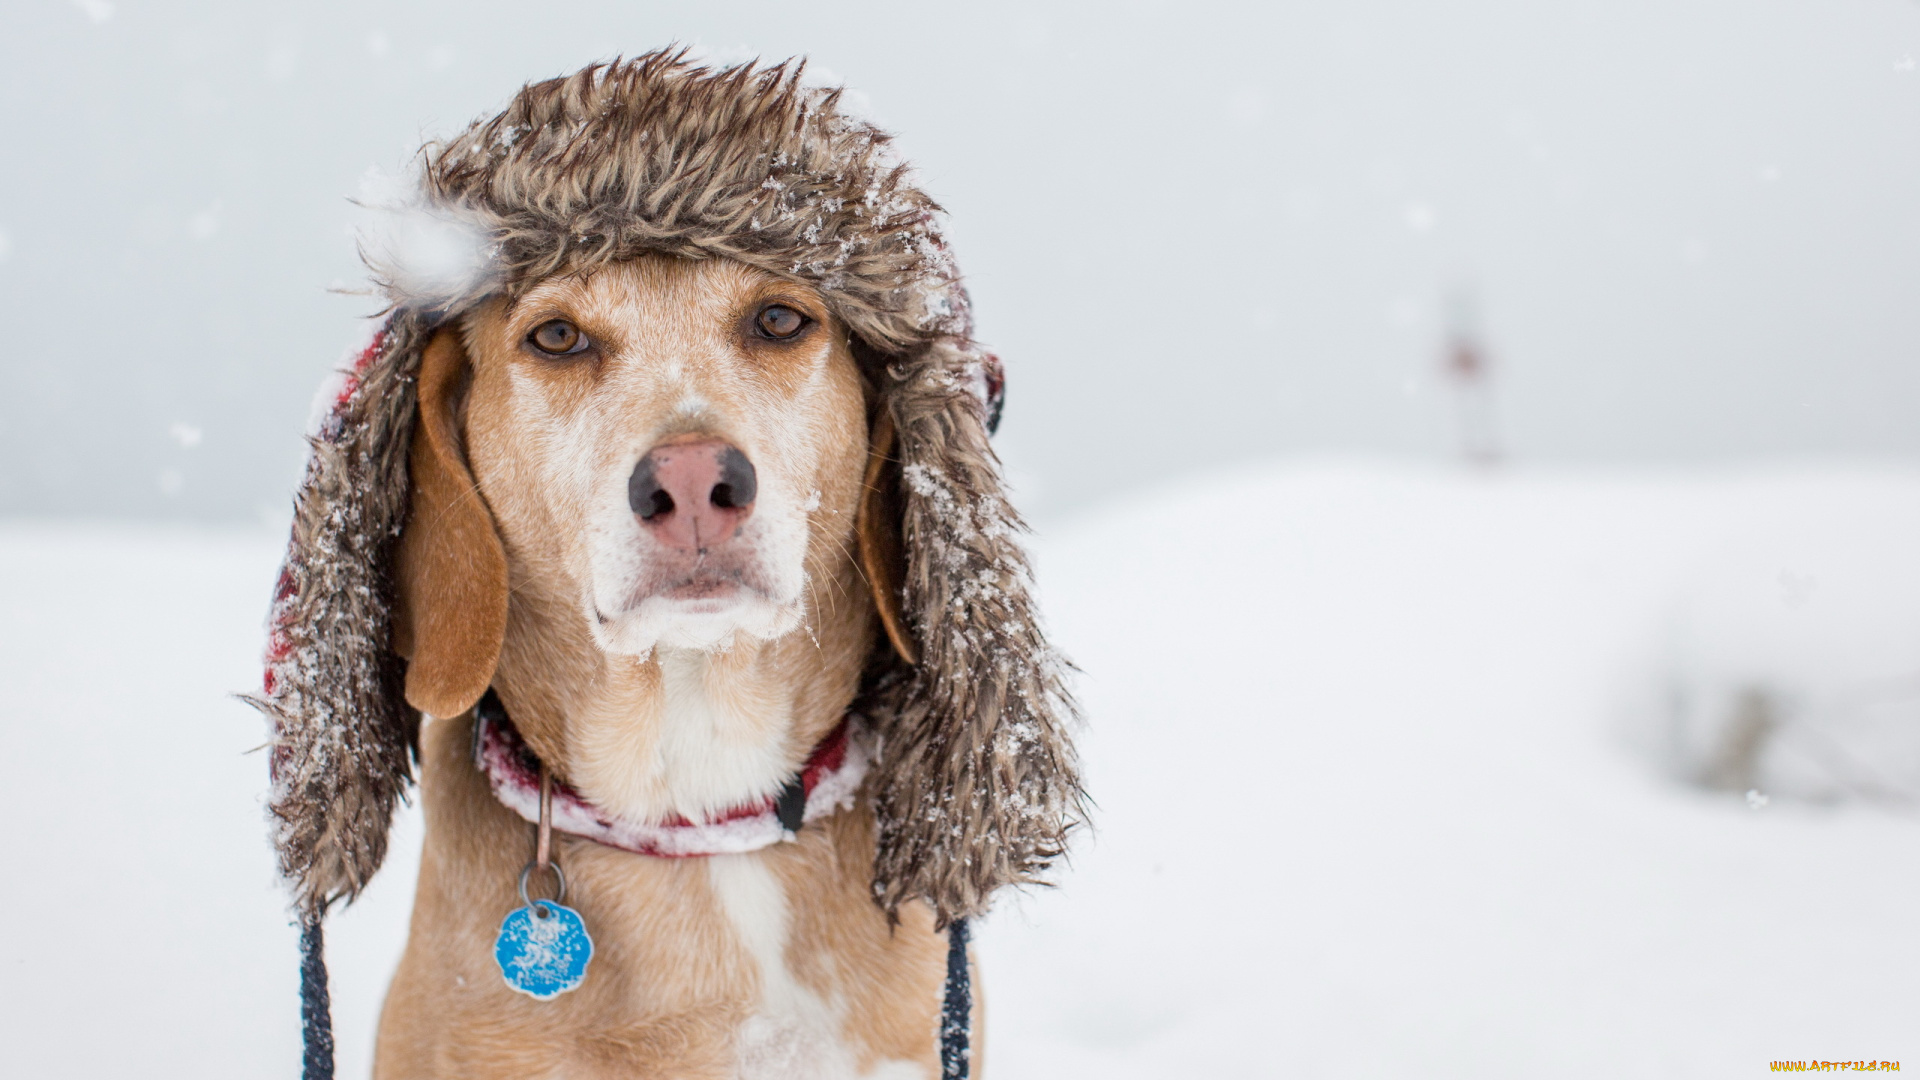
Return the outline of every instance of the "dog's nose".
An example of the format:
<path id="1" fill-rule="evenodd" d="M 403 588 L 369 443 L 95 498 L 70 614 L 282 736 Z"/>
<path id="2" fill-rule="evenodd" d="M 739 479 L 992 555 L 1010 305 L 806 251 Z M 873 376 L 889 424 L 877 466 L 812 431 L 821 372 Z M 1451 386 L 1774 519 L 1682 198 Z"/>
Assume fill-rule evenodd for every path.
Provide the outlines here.
<path id="1" fill-rule="evenodd" d="M 750 460 L 738 448 L 718 439 L 705 438 L 663 443 L 642 456 L 629 479 L 628 490 L 630 508 L 662 543 L 686 550 L 703 550 L 731 539 L 751 513 L 757 490 L 756 472 Z"/>

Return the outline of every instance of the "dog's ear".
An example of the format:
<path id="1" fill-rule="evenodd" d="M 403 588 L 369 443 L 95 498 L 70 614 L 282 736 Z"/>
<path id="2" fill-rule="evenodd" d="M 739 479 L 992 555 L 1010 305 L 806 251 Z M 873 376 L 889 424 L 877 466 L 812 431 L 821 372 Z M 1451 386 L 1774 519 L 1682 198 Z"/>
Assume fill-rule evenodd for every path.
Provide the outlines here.
<path id="1" fill-rule="evenodd" d="M 874 898 L 892 916 L 911 899 L 928 901 L 941 924 L 983 913 L 993 893 L 1005 885 L 1039 881 L 1050 863 L 1064 854 L 1068 832 L 1084 818 L 1084 800 L 1069 732 L 1075 708 L 1062 680 L 1063 664 L 1046 642 L 1031 593 L 1031 575 L 1018 539 L 1025 527 L 1005 496 L 997 458 L 987 440 L 993 396 L 975 392 L 985 359 L 966 347 L 943 343 L 884 366 L 861 532 L 862 555 L 890 638 L 913 666 L 874 677 L 863 706 L 881 731 L 873 789 L 879 830 L 874 869 Z M 898 588 L 884 583 L 888 565 L 905 569 Z M 888 541 L 897 542 L 904 557 L 888 564 Z M 901 603 L 889 622 L 889 600 Z"/>
<path id="2" fill-rule="evenodd" d="M 393 646 L 408 662 L 404 693 L 410 705 L 432 716 L 453 717 L 468 711 L 485 692 L 493 676 L 505 633 L 508 587 L 505 554 L 492 517 L 467 464 L 459 419 L 461 399 L 470 380 L 468 361 L 456 328 L 439 329 L 423 351 L 418 380 L 419 411 L 410 446 L 411 503 L 395 562 L 397 591 Z"/>
<path id="3" fill-rule="evenodd" d="M 859 558 L 884 631 L 897 656 L 908 665 L 917 663 L 918 652 L 910 637 L 902 606 L 902 587 L 905 576 L 905 557 L 900 532 L 901 520 L 899 464 L 894 455 L 896 440 L 891 414 L 884 408 L 877 410 L 871 429 L 869 453 L 856 523 Z"/>

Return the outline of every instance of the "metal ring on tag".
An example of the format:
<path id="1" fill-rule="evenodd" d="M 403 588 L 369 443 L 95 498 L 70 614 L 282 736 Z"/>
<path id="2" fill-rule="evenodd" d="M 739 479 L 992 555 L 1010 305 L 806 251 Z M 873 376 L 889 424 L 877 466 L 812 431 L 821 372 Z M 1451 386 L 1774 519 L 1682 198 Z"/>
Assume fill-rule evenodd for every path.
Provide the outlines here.
<path id="1" fill-rule="evenodd" d="M 524 907 L 534 907 L 534 902 L 530 900 L 527 888 L 530 874 L 537 867 L 537 862 L 529 862 L 519 875 L 518 886 L 519 895 Z M 558 862 L 550 862 L 547 867 L 553 872 L 558 884 L 558 894 L 551 902 L 557 904 L 564 904 L 567 892 L 567 880 Z M 545 917 L 545 908 L 541 907 L 541 916 Z"/>

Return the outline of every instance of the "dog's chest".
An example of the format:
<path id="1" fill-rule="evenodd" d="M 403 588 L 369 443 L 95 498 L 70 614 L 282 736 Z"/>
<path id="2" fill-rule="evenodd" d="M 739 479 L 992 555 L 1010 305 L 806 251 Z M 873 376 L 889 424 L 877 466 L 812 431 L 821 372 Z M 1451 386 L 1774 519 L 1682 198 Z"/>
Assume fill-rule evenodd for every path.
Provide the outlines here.
<path id="1" fill-rule="evenodd" d="M 777 679 L 755 671 L 740 677 L 714 677 L 714 659 L 695 651 L 659 649 L 657 683 L 638 699 L 616 694 L 589 704 L 574 717 L 570 771 L 581 790 L 595 804 L 618 815 L 642 821 L 701 820 L 775 794 L 791 779 L 795 766 L 787 740 L 792 721 L 791 702 Z"/>
<path id="2" fill-rule="evenodd" d="M 660 657 L 663 715 L 656 766 L 661 786 L 670 793 L 678 811 L 722 809 L 768 795 L 784 785 L 793 766 L 787 755 L 786 736 L 791 723 L 790 702 L 762 679 L 715 679 L 710 676 L 711 659 L 703 653 L 662 648 Z"/>
<path id="3" fill-rule="evenodd" d="M 840 1036 L 848 1022 L 844 1003 L 801 984 L 794 976 L 788 958 L 790 915 L 787 897 L 775 873 L 757 855 L 727 855 L 708 858 L 708 877 L 716 900 L 757 972 L 756 1009 L 734 1033 L 738 1080 L 925 1080 L 929 1075 L 922 1067 L 907 1061 L 880 1061 L 862 1073 L 854 1054 Z"/>

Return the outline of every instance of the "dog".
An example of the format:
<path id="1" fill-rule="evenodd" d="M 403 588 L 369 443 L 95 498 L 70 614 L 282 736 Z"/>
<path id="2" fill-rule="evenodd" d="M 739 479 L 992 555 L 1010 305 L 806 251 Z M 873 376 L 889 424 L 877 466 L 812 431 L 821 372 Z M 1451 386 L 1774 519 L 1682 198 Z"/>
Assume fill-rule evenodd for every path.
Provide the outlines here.
<path id="1" fill-rule="evenodd" d="M 965 937 L 944 938 L 1006 885 L 1039 881 L 1085 813 L 1068 730 L 1074 708 L 1033 613 L 1026 564 L 986 436 L 997 419 L 1000 364 L 972 342 L 970 315 L 931 203 L 872 126 L 840 111 L 838 91 L 805 85 L 802 64 L 715 69 L 663 50 L 525 87 L 506 111 L 425 152 L 417 212 L 473 241 L 474 259 L 460 273 L 424 273 L 390 253 L 371 256 L 394 311 L 331 398 L 297 502 L 294 536 L 276 594 L 262 707 L 273 725 L 275 843 L 312 943 L 328 907 L 354 898 L 384 858 L 386 829 L 417 758 L 427 831 L 408 943 L 380 1017 L 375 1077 L 902 1078 L 965 1074 L 969 1055 L 943 1043 L 942 995 Z M 517 984 L 506 952 L 511 912 L 579 918 L 581 967 L 557 988 Z"/>

